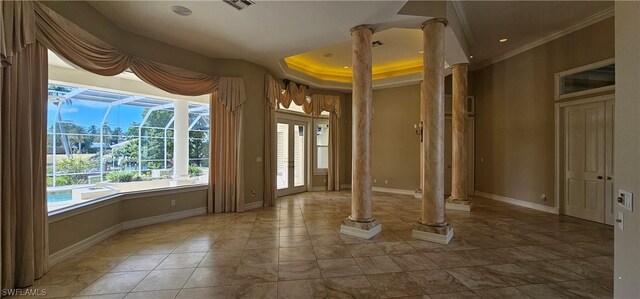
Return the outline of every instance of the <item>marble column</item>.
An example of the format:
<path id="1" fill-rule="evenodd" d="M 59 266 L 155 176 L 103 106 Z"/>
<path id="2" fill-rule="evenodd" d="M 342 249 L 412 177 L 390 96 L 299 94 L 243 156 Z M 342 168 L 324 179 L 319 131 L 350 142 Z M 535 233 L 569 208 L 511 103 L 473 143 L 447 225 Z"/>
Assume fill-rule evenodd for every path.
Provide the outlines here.
<path id="1" fill-rule="evenodd" d="M 460 63 L 452 66 L 452 169 L 452 187 L 451 195 L 447 200 L 445 208 L 455 210 L 470 211 L 472 206 L 470 198 L 468 196 L 467 182 L 468 174 L 468 166 L 466 140 L 466 133 L 468 113 L 467 106 L 467 83 L 468 63 Z"/>
<path id="2" fill-rule="evenodd" d="M 368 239 L 381 232 L 381 224 L 373 218 L 371 202 L 372 179 L 370 172 L 370 154 L 372 107 L 372 38 L 373 30 L 370 26 L 363 25 L 351 28 L 352 44 L 352 69 L 353 73 L 352 84 L 352 157 L 351 215 L 342 221 L 341 233 Z"/>
<path id="3" fill-rule="evenodd" d="M 431 19 L 422 24 L 423 36 L 423 82 L 421 86 L 421 121 L 423 125 L 423 143 L 421 147 L 421 172 L 422 204 L 421 217 L 411 233 L 413 238 L 445 244 L 449 242 L 453 235 L 453 229 L 445 220 L 444 177 L 444 128 L 445 124 L 444 101 L 444 83 L 445 27 L 448 22 L 444 19 Z"/>

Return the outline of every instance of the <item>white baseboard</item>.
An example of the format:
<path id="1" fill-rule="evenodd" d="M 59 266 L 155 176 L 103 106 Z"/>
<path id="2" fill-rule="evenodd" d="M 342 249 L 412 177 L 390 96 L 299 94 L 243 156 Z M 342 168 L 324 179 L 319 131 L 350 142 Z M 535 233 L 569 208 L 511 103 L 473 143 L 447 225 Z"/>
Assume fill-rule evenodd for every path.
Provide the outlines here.
<path id="1" fill-rule="evenodd" d="M 122 229 L 125 230 L 155 224 L 189 217 L 206 214 L 208 208 L 204 207 L 199 208 L 187 210 L 166 214 L 160 215 L 139 219 L 128 221 L 122 223 Z"/>
<path id="2" fill-rule="evenodd" d="M 325 186 L 318 186 L 314 187 L 310 187 L 308 191 L 313 192 L 320 192 L 327 191 L 327 187 Z"/>
<path id="3" fill-rule="evenodd" d="M 483 192 L 475 190 L 474 194 L 476 196 L 494 200 L 511 204 L 519 206 L 533 209 L 541 211 L 555 214 L 559 214 L 559 209 L 557 208 L 530 202 L 512 198 L 497 195 Z"/>
<path id="4" fill-rule="evenodd" d="M 414 196 L 415 195 L 415 191 L 413 190 L 397 189 L 389 188 L 378 187 L 374 187 L 373 186 L 372 191 L 387 193 L 397 194 Z"/>
<path id="5" fill-rule="evenodd" d="M 52 266 L 110 237 L 121 231 L 128 229 L 175 220 L 200 215 L 208 213 L 206 207 L 199 208 L 187 210 L 161 215 L 144 218 L 125 222 L 115 225 L 85 239 L 49 255 L 49 265 Z"/>
<path id="6" fill-rule="evenodd" d="M 244 205 L 244 209 L 245 211 L 253 209 L 255 209 L 263 207 L 264 204 L 263 201 L 255 201 L 257 202 L 245 203 Z"/>
<path id="7" fill-rule="evenodd" d="M 52 266 L 92 246 L 122 231 L 122 227 L 121 223 L 116 225 L 102 231 L 83 240 L 67 247 L 54 253 L 49 255 L 49 265 Z"/>

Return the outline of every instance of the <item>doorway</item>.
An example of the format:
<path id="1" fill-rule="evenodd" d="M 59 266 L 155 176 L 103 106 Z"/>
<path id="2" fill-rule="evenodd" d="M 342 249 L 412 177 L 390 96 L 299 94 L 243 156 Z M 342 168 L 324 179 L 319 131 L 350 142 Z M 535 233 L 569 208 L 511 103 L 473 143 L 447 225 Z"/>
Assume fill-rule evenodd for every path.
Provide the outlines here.
<path id="1" fill-rule="evenodd" d="M 559 104 L 560 130 L 560 180 L 559 184 L 560 206 L 562 213 L 579 218 L 612 225 L 614 220 L 613 213 L 614 199 L 613 139 L 614 97 L 611 95 L 567 102 Z"/>
<path id="2" fill-rule="evenodd" d="M 276 128 L 277 147 L 276 164 L 277 168 L 276 173 L 276 194 L 278 197 L 307 191 L 307 140 L 309 135 L 308 130 L 309 127 L 307 122 L 298 120 L 283 118 L 278 118 Z"/>

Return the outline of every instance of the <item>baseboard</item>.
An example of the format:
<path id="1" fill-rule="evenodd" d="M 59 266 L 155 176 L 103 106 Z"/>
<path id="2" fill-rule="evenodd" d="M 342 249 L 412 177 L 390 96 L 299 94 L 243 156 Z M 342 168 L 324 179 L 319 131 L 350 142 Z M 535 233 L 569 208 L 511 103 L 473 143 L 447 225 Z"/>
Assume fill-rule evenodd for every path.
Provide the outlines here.
<path id="1" fill-rule="evenodd" d="M 207 213 L 207 207 L 203 207 L 193 209 L 139 219 L 125 222 L 115 225 L 98 233 L 69 246 L 63 249 L 49 255 L 49 265 L 52 266 L 110 237 L 121 231 L 128 229 L 175 220 L 200 215 Z"/>
<path id="2" fill-rule="evenodd" d="M 416 191 L 412 190 L 399 189 L 389 188 L 377 187 L 373 187 L 372 190 L 373 191 L 387 193 L 397 194 L 414 196 Z"/>
<path id="3" fill-rule="evenodd" d="M 186 218 L 194 216 L 206 214 L 207 212 L 207 207 L 198 208 L 187 210 L 166 214 L 160 215 L 139 219 L 128 221 L 122 223 L 122 229 L 125 230 L 145 226 L 179 219 Z"/>
<path id="4" fill-rule="evenodd" d="M 341 189 L 351 189 L 351 184 L 341 184 Z"/>
<path id="5" fill-rule="evenodd" d="M 116 225 L 102 231 L 83 240 L 67 247 L 54 253 L 49 255 L 49 265 L 52 266 L 92 246 L 122 231 L 122 227 L 121 223 Z"/>
<path id="6" fill-rule="evenodd" d="M 327 191 L 327 187 L 325 186 L 318 186 L 314 187 L 310 187 L 308 191 L 313 192 L 320 192 Z"/>
<path id="7" fill-rule="evenodd" d="M 530 202 L 512 198 L 497 195 L 483 192 L 475 190 L 474 194 L 476 196 L 494 200 L 511 204 L 519 206 L 533 209 L 549 213 L 559 214 L 559 209 L 557 208 Z"/>
<path id="8" fill-rule="evenodd" d="M 245 203 L 244 206 L 244 210 L 246 211 L 248 210 L 260 208 L 264 206 L 264 205 L 263 201 L 255 201 L 257 202 Z"/>

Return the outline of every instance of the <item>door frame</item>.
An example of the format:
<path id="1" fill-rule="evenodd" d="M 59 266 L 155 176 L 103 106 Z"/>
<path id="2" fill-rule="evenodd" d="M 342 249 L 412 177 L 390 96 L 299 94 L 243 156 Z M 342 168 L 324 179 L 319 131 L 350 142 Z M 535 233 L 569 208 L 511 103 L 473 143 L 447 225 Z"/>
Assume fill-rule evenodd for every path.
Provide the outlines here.
<path id="1" fill-rule="evenodd" d="M 311 142 L 310 138 L 311 122 L 309 118 L 292 113 L 280 112 L 276 112 L 276 126 L 278 123 L 297 124 L 304 124 L 306 129 L 304 142 L 305 146 L 305 151 L 304 155 L 305 161 L 305 170 L 304 175 L 305 183 L 304 187 L 298 187 L 300 192 L 293 191 L 290 193 L 282 194 L 277 188 L 277 183 L 274 187 L 276 192 L 276 198 L 280 197 L 309 191 L 312 178 L 310 177 L 310 173 L 309 169 L 311 160 L 310 155 L 310 148 Z M 295 188 L 294 186 L 290 186 L 291 189 Z M 277 142 L 277 135 L 276 137 L 276 144 Z"/>
<path id="2" fill-rule="evenodd" d="M 615 102 L 615 93 L 603 95 L 569 100 L 561 102 L 555 104 L 554 114 L 555 118 L 555 148 L 554 161 L 555 175 L 554 187 L 555 203 L 554 208 L 557 214 L 567 215 L 564 212 L 564 182 L 565 178 L 564 171 L 564 138 L 563 134 L 564 128 L 564 118 L 562 120 L 564 108 L 579 105 L 598 102 L 606 102 L 611 100 Z M 605 201 L 605 224 L 609 224 L 606 221 L 610 218 L 606 213 L 607 202 Z"/>

